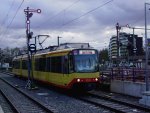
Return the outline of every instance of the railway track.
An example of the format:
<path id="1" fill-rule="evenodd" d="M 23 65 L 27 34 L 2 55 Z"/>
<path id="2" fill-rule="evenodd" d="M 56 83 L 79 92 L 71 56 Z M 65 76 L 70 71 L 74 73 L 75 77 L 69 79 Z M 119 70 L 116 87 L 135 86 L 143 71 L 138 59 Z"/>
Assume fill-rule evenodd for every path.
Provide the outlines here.
<path id="1" fill-rule="evenodd" d="M 108 111 L 110 110 L 108 110 L 101 108 L 95 108 L 95 106 L 81 101 L 74 98 L 70 98 L 67 94 L 66 96 L 66 92 L 65 90 L 65 94 L 59 90 L 56 89 L 56 90 L 52 88 L 52 89 L 48 87 L 42 86 L 41 88 L 39 84 L 39 88 L 38 90 L 34 91 L 31 92 L 35 92 L 36 92 L 35 95 L 36 98 L 41 97 L 38 99 L 42 99 L 43 102 L 54 106 L 52 107 L 55 108 L 55 101 L 57 103 L 57 107 L 56 109 L 61 113 L 68 113 L 66 112 L 73 113 L 106 113 L 107 110 L 107 113 L 113 113 Z M 27 91 L 21 87 L 23 86 L 23 87 L 26 85 L 22 85 L 23 81 L 19 83 L 19 81 L 14 79 L 16 79 L 16 77 L 12 77 L 8 76 L 5 74 L 6 75 L 1 75 L 3 78 L 9 82 L 14 85 L 18 84 L 18 88 Z M 45 89 L 48 90 L 53 90 L 49 92 L 54 92 L 55 96 L 52 95 L 54 94 L 49 93 L 48 97 L 47 95 L 46 98 L 46 102 L 44 102 L 44 98 L 46 97 L 42 96 L 37 96 L 37 93 L 39 92 L 43 92 L 44 90 L 41 91 L 37 91 L 40 90 L 43 87 L 45 88 L 43 89 L 47 88 Z M 31 94 L 30 91 L 28 89 L 27 93 L 30 94 Z M 32 93 L 32 94 L 33 95 L 35 94 Z M 16 82 L 11 82 L 14 81 Z M 46 92 L 48 91 L 45 91 L 45 93 Z M 52 102 L 53 100 L 54 102 Z M 62 109 L 59 109 L 60 108 Z"/>
<path id="2" fill-rule="evenodd" d="M 17 112 L 15 108 L 14 107 L 5 96 L 1 90 L 0 91 L 0 113 L 16 113 Z"/>
<path id="3" fill-rule="evenodd" d="M 118 99 L 114 98 L 111 98 L 111 95 L 105 94 L 98 94 L 92 93 L 88 93 L 89 96 L 93 96 L 93 97 L 107 100 L 121 104 L 131 107 L 135 109 L 138 109 L 146 112 L 150 112 L 150 108 L 142 105 L 138 104 L 128 101 Z"/>
<path id="4" fill-rule="evenodd" d="M 12 76 L 14 76 L 14 74 L 8 71 L 0 71 L 0 73 L 2 73 Z"/>
<path id="5" fill-rule="evenodd" d="M 150 113 L 150 110 L 148 109 L 143 108 L 135 105 L 119 101 L 117 101 L 104 97 L 103 97 L 89 93 L 84 96 L 76 97 L 75 95 L 75 99 L 76 98 L 83 101 L 94 105 L 98 107 L 103 107 L 110 110 L 111 111 L 118 113 Z"/>
<path id="6" fill-rule="evenodd" d="M 56 110 L 47 105 L 44 105 L 46 104 L 40 102 L 34 98 L 33 98 L 27 94 L 16 87 L 12 85 L 8 82 L 5 80 L 1 78 L 0 79 L 0 89 L 2 94 L 7 100 L 13 108 L 15 112 L 16 113 L 29 113 L 27 112 L 34 113 L 38 113 L 36 112 L 43 113 L 59 113 Z"/>
<path id="7" fill-rule="evenodd" d="M 145 107 L 133 104 L 134 103 L 130 103 L 118 100 L 112 98 L 108 95 L 98 95 L 91 93 L 85 93 L 87 94 L 83 96 L 83 95 L 81 96 L 77 95 L 79 96 L 75 96 L 73 95 L 74 98 L 78 99 L 87 103 L 89 103 L 96 106 L 96 107 L 100 107 L 100 108 L 102 107 L 107 109 L 113 112 L 120 113 L 150 113 L 150 108 Z M 71 95 L 69 94 L 69 96 L 73 96 Z"/>

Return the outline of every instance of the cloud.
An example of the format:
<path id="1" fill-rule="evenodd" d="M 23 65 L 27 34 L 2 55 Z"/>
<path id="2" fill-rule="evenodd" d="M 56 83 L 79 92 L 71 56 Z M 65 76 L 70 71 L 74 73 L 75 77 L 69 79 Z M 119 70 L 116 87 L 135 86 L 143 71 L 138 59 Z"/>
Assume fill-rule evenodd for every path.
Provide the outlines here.
<path id="1" fill-rule="evenodd" d="M 25 18 L 24 9 L 28 7 L 28 6 L 33 9 L 41 9 L 42 13 L 40 14 L 34 13 L 31 19 L 31 29 L 34 33 L 34 35 L 45 34 L 50 34 L 53 38 L 48 39 L 47 42 L 44 42 L 45 46 L 53 44 L 57 44 L 57 36 L 61 36 L 61 42 L 89 42 L 93 46 L 98 49 L 104 48 L 109 42 L 111 36 L 116 34 L 115 24 L 119 21 L 120 25 L 124 25 L 128 24 L 132 26 L 144 27 L 144 5 L 145 1 L 150 2 L 146 0 L 128 0 L 124 1 L 118 0 L 114 0 L 110 3 L 90 13 L 85 15 L 84 14 L 91 10 L 96 8 L 107 2 L 107 0 L 43 0 L 32 0 L 34 1 L 29 0 L 25 0 L 24 3 L 19 11 L 12 24 L 8 29 L 8 31 L 4 34 L 4 30 L 10 22 L 16 11 L 18 6 L 22 2 L 19 0 L 15 0 L 14 6 L 12 8 L 6 20 L 4 25 L 0 27 L 0 37 L 1 41 L 0 43 L 0 47 L 7 47 L 5 46 L 13 47 L 17 46 L 20 47 L 26 44 L 26 39 L 22 36 L 25 36 Z M 12 1 L 5 0 L 3 4 L 0 4 L 2 10 L 0 14 L 1 18 L 0 19 L 0 23 L 1 23 L 8 11 L 11 5 Z M 144 31 L 138 30 L 139 36 Z M 123 29 L 127 32 L 132 33 L 132 31 Z M 150 14 L 146 14 L 149 16 L 146 18 L 150 18 Z M 81 15 L 83 15 L 80 19 Z"/>

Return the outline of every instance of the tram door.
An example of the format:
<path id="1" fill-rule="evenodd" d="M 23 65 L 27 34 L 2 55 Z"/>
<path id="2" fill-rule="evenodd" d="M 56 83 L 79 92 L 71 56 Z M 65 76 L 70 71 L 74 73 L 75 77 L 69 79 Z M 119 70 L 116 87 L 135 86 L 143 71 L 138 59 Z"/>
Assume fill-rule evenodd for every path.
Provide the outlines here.
<path id="1" fill-rule="evenodd" d="M 69 74 L 69 70 L 68 61 L 68 56 L 67 55 L 63 57 L 62 62 L 62 71 L 64 76 L 68 74 Z"/>
<path id="2" fill-rule="evenodd" d="M 62 68 L 63 68 L 63 72 L 64 76 L 66 73 L 68 75 L 74 72 L 74 65 L 73 67 L 74 64 L 73 55 L 71 54 L 68 55 L 63 57 Z"/>

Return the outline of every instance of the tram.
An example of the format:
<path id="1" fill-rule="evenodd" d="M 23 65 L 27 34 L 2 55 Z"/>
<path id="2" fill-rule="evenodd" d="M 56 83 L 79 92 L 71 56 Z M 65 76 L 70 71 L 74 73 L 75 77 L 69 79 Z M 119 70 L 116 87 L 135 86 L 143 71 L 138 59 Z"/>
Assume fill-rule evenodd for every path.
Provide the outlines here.
<path id="1" fill-rule="evenodd" d="M 98 51 L 95 49 L 90 48 L 89 46 L 85 47 L 81 43 L 79 48 L 71 47 L 70 47 L 62 45 L 56 49 L 48 49 L 48 51 L 42 52 L 43 51 L 38 52 L 32 56 L 32 70 L 33 76 L 32 74 L 33 79 L 37 80 L 37 81 L 52 85 L 63 88 L 68 89 L 81 88 L 87 90 L 91 90 L 95 88 L 96 84 L 98 84 L 100 75 L 99 74 L 98 55 Z M 22 55 L 15 57 L 13 60 L 13 73 L 18 76 L 24 77 L 28 78 L 28 64 L 27 55 Z"/>

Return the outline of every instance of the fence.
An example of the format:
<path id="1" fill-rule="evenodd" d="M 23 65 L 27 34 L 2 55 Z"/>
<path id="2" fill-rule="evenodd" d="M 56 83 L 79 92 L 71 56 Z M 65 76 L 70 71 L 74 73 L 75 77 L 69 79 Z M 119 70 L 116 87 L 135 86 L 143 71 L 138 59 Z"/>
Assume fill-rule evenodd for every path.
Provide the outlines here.
<path id="1" fill-rule="evenodd" d="M 109 80 L 114 79 L 120 80 L 124 81 L 124 80 L 128 81 L 139 82 L 145 82 L 145 70 L 140 68 L 132 68 L 128 69 L 122 68 L 112 68 L 114 69 L 110 69 L 106 71 L 102 71 L 101 74 L 101 81 L 104 81 L 106 77 L 108 82 L 108 77 L 109 79 Z M 148 75 L 150 80 L 150 70 L 148 70 Z"/>

